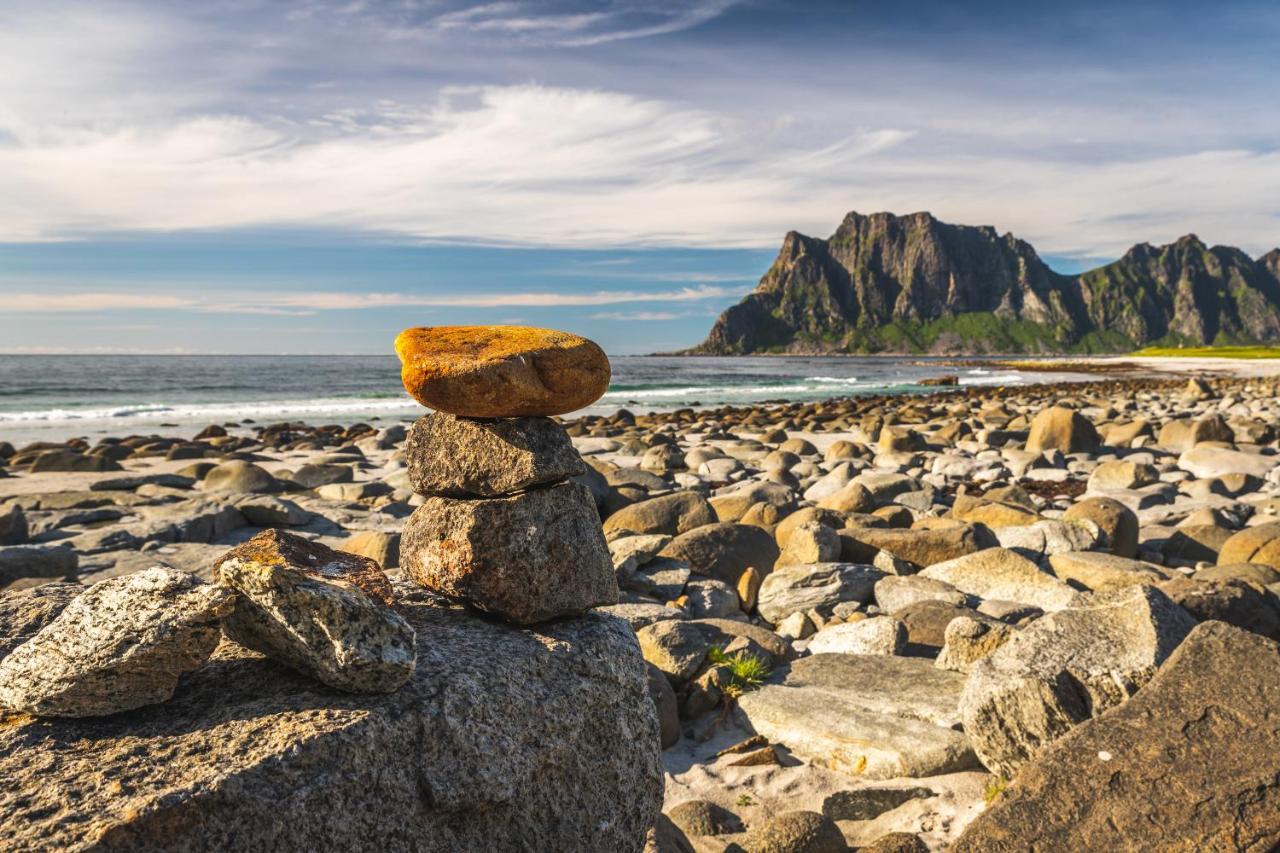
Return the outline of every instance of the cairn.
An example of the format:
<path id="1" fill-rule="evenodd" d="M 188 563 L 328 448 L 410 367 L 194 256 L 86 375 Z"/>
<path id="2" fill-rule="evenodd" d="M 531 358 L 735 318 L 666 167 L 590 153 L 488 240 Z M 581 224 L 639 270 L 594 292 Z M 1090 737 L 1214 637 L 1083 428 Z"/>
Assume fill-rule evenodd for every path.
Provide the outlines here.
<path id="1" fill-rule="evenodd" d="M 618 601 L 616 577 L 590 489 L 573 479 L 586 469 L 563 428 L 550 417 L 582 408 L 600 397 L 608 386 L 610 367 L 604 352 L 590 340 L 558 331 L 509 326 L 478 327 L 430 327 L 407 329 L 395 341 L 405 387 L 417 400 L 435 411 L 420 418 L 410 429 L 406 446 L 409 479 L 415 491 L 426 499 L 407 521 L 401 544 L 401 565 L 410 578 L 425 588 L 508 621 L 525 626 Z"/>

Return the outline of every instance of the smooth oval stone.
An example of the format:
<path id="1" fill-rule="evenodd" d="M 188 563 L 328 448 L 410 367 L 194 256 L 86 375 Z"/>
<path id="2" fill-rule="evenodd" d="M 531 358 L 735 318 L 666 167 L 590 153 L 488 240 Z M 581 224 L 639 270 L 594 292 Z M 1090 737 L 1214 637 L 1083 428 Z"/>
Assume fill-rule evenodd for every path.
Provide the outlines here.
<path id="1" fill-rule="evenodd" d="M 582 337 L 559 331 L 519 326 L 442 326 L 408 328 L 396 338 L 395 349 L 402 363 L 402 380 L 407 391 L 422 404 L 439 411 L 469 417 L 509 417 L 564 414 L 583 408 L 598 399 L 608 387 L 611 372 L 608 358 L 598 345 Z"/>

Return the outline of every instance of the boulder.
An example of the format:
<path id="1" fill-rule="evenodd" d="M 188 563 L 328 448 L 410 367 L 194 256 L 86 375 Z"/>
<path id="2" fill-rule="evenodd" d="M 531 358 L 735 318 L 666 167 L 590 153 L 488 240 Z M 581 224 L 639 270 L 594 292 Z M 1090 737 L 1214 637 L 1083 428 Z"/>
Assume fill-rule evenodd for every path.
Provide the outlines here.
<path id="1" fill-rule="evenodd" d="M 677 683 L 687 681 L 698 672 L 713 644 L 706 634 L 687 620 L 667 620 L 652 623 L 641 628 L 636 632 L 642 655 L 647 662 Z"/>
<path id="2" fill-rule="evenodd" d="M 203 481 L 203 490 L 207 492 L 238 493 L 271 493 L 279 491 L 279 482 L 262 467 L 243 460 L 231 460 L 218 465 L 207 473 Z"/>
<path id="3" fill-rule="evenodd" d="M 504 418 L 481 420 L 459 417 L 441 411 L 420 417 L 410 428 L 404 454 L 412 487 L 418 494 L 460 497 L 495 497 L 585 474 L 586 468 L 565 431 L 555 421 L 545 417 Z"/>
<path id="4" fill-rule="evenodd" d="M 313 518 L 313 514 L 292 501 L 268 495 L 243 495 L 233 500 L 231 504 L 249 525 L 264 527 L 296 527 L 305 525 Z"/>
<path id="5" fill-rule="evenodd" d="M 746 848 L 753 853 L 845 853 L 848 847 L 840 830 L 832 820 L 819 813 L 807 811 L 786 811 L 773 814 L 752 826 L 746 841 Z"/>
<path id="6" fill-rule="evenodd" d="M 1215 620 L 1259 634 L 1280 641 L 1280 598 L 1265 587 L 1247 581 L 1231 579 L 1212 581 L 1203 581 L 1180 577 L 1159 584 L 1159 589 L 1200 622 Z"/>
<path id="7" fill-rule="evenodd" d="M 653 702 L 659 723 L 660 742 L 663 749 L 669 748 L 677 743 L 681 736 L 678 712 L 678 701 L 670 682 L 663 672 L 650 664 L 646 663 L 647 686 L 650 697 Z"/>
<path id="8" fill-rule="evenodd" d="M 894 614 L 913 604 L 924 601 L 941 601 L 953 605 L 962 606 L 970 604 L 973 600 L 971 596 L 958 590 L 949 583 L 916 575 L 905 576 L 889 575 L 877 581 L 874 591 L 875 600 L 880 609 L 889 614 Z"/>
<path id="9" fill-rule="evenodd" d="M 1165 423 L 1160 430 L 1156 442 L 1160 447 L 1177 452 L 1189 450 L 1200 442 L 1215 442 L 1232 443 L 1235 439 L 1234 432 L 1222 417 L 1217 415 L 1208 415 L 1194 421 L 1184 420 L 1175 420 Z"/>
<path id="10" fill-rule="evenodd" d="M 1033 562 L 1017 552 L 1003 548 L 991 548 L 930 566 L 920 573 L 921 577 L 944 582 L 961 591 L 979 598 L 1015 601 L 1049 611 L 1062 609 L 1073 601 L 1077 592 L 1064 582 L 1043 571 Z"/>
<path id="11" fill-rule="evenodd" d="M 991 655 L 1014 635 L 1015 630 L 1012 626 L 991 618 L 976 615 L 972 616 L 958 616 L 947 623 L 944 633 L 944 642 L 935 663 L 937 668 L 965 673 L 969 672 L 976 662 Z"/>
<path id="12" fill-rule="evenodd" d="M 1137 515 L 1130 509 L 1118 501 L 1105 497 L 1094 497 L 1081 500 L 1069 507 L 1062 517 L 1065 522 L 1088 520 L 1096 524 L 1106 536 L 1110 552 L 1118 556 L 1131 558 L 1137 555 L 1139 527 Z"/>
<path id="13" fill-rule="evenodd" d="M 824 798 L 822 812 L 835 821 L 851 820 L 856 821 L 871 820 L 912 800 L 934 796 L 931 789 L 913 785 L 903 786 L 889 785 L 857 788 L 838 791 Z"/>
<path id="14" fill-rule="evenodd" d="M 589 490 L 577 482 L 566 482 L 505 497 L 469 500 L 428 496 L 407 521 L 402 537 L 401 566 L 416 583 L 447 597 L 464 601 L 487 612 L 524 625 L 562 616 L 579 614 L 595 606 L 617 603 L 619 594 L 615 573 Z"/>
<path id="15" fill-rule="evenodd" d="M 717 519 L 715 512 L 706 498 L 696 492 L 684 491 L 645 500 L 623 507 L 605 519 L 603 527 L 606 534 L 625 531 L 635 534 L 661 534 L 675 536 L 701 526 L 715 523 Z"/>
<path id="16" fill-rule="evenodd" d="M 402 363 L 402 381 L 409 394 L 428 408 L 466 417 L 485 418 L 558 415 L 572 412 L 591 404 L 607 390 L 611 372 L 608 357 L 593 341 L 565 332 L 519 326 L 438 326 L 405 329 L 395 340 L 395 350 Z"/>
<path id="17" fill-rule="evenodd" d="M 396 568 L 400 566 L 400 548 L 402 533 L 374 530 L 356 531 L 339 546 L 340 551 L 372 559 L 384 570 Z"/>
<path id="18" fill-rule="evenodd" d="M 405 683 L 414 670 L 415 640 L 412 627 L 390 607 L 394 602 L 391 586 L 380 566 L 372 559 L 342 552 L 282 531 L 267 530 L 228 552 L 217 562 L 219 581 L 239 593 L 234 610 L 223 623 L 227 637 L 335 688 L 352 692 L 392 692 Z"/>
<path id="19" fill-rule="evenodd" d="M 1280 520 L 1248 527 L 1234 534 L 1223 543 L 1217 557 L 1218 565 L 1226 565 L 1240 563 L 1251 563 L 1280 569 Z"/>
<path id="20" fill-rule="evenodd" d="M 96 473 L 122 471 L 123 467 L 117 462 L 103 455 L 84 454 L 68 449 L 53 449 L 40 452 L 33 457 L 26 469 L 31 473 L 64 472 Z"/>
<path id="21" fill-rule="evenodd" d="M 898 558 L 920 567 L 928 566 L 993 546 L 996 542 L 992 532 L 984 526 L 951 522 L 948 526 L 925 529 L 895 529 L 868 527 L 846 528 L 840 531 L 842 542 L 842 560 L 871 562 L 878 551 L 885 550 Z"/>
<path id="22" fill-rule="evenodd" d="M 1085 551 L 1100 547 L 1107 541 L 1099 525 L 1087 519 L 1078 518 L 1071 521 L 1055 520 L 1044 520 L 1028 526 L 1003 528 L 995 532 L 995 537 L 1001 547 L 1015 551 L 1032 560 L 1043 564 L 1053 554 L 1074 551 Z"/>
<path id="23" fill-rule="evenodd" d="M 764 578 L 757 593 L 756 606 L 761 616 L 771 623 L 776 624 L 792 613 L 815 609 L 828 611 L 838 603 L 848 601 L 867 602 L 873 594 L 876 582 L 883 576 L 881 572 L 868 565 L 846 563 L 825 563 L 821 564 L 779 567 Z"/>
<path id="24" fill-rule="evenodd" d="M 189 851 L 260 850 L 613 850 L 639 852 L 660 810 L 663 786 L 657 723 L 635 637 L 623 621 L 597 613 L 525 630 L 487 620 L 461 609 L 402 599 L 402 614 L 416 632 L 418 666 L 409 682 L 395 694 L 343 695 L 233 644 L 224 644 L 209 665 L 187 677 L 171 703 L 95 722 L 14 720 L 0 729 L 0 848 L 165 850 L 178 842 Z"/>
<path id="25" fill-rule="evenodd" d="M 1091 473 L 1088 480 L 1088 491 L 1128 490 L 1140 488 L 1158 481 L 1159 475 L 1154 466 L 1125 460 L 1111 460 L 1100 463 Z"/>
<path id="26" fill-rule="evenodd" d="M 181 676 L 205 663 L 221 638 L 220 621 L 235 603 L 229 590 L 205 583 L 189 573 L 158 567 L 97 583 L 72 601 L 45 627 L 0 662 L 0 707 L 42 716 L 79 717 L 107 715 L 170 699 Z"/>
<path id="27" fill-rule="evenodd" d="M 58 616 L 72 600 L 86 590 L 83 586 L 73 583 L 50 583 L 39 586 L 10 592 L 0 592 L 0 659 L 29 639 Z"/>
<path id="28" fill-rule="evenodd" d="M 1187 613 L 1154 587 L 1136 586 L 1114 591 L 1082 594 L 1080 600 L 1069 608 L 1046 615 L 1020 631 L 989 656 L 977 662 L 971 670 L 961 702 L 965 730 L 984 765 L 993 772 L 1009 778 L 1038 751 L 1076 725 L 1119 704 L 1145 684 L 1196 623 Z"/>
<path id="29" fill-rule="evenodd" d="M 1169 571 L 1152 563 L 1120 557 L 1110 553 L 1091 551 L 1055 553 L 1048 558 L 1050 569 L 1055 576 L 1076 588 L 1096 591 L 1121 588 L 1141 584 L 1157 584 L 1173 576 Z"/>
<path id="30" fill-rule="evenodd" d="M 835 561 L 840 558 L 842 550 L 842 541 L 836 529 L 816 521 L 811 521 L 796 528 L 788 538 L 785 546 L 775 562 L 779 565 L 810 564 Z"/>
<path id="31" fill-rule="evenodd" d="M 1260 454 L 1215 447 L 1194 447 L 1182 453 L 1177 460 L 1178 467 L 1202 479 L 1214 478 L 1234 474 L 1250 475 L 1264 480 L 1280 462 L 1280 455 L 1265 456 Z"/>
<path id="32" fill-rule="evenodd" d="M 32 546 L 14 546 L 12 547 L 0 547 L 0 587 L 7 586 L 15 582 L 30 579 L 57 579 L 74 577 L 78 569 L 79 556 L 74 550 L 64 547 Z"/>
<path id="33" fill-rule="evenodd" d="M 348 464 L 307 463 L 299 467 L 288 479 L 300 486 L 309 489 L 318 489 L 324 486 L 343 483 L 350 483 L 354 481 L 354 468 Z"/>
<path id="34" fill-rule="evenodd" d="M 771 569 L 779 553 L 773 537 L 759 527 L 744 524 L 720 522 L 698 527 L 676 536 L 659 552 L 659 556 L 685 561 L 695 572 L 734 585 L 747 567 L 756 567 L 766 573 Z"/>
<path id="35" fill-rule="evenodd" d="M 19 545 L 27 541 L 28 533 L 28 523 L 24 512 L 21 507 L 16 504 L 12 504 L 6 509 L 0 508 L 0 546 Z"/>
<path id="36" fill-rule="evenodd" d="M 690 800 L 681 803 L 668 811 L 667 815 L 687 836 L 696 837 L 721 835 L 743 832 L 743 825 L 741 819 L 727 809 L 706 800 Z"/>
<path id="37" fill-rule="evenodd" d="M 981 614 L 972 608 L 938 600 L 924 600 L 910 604 L 895 612 L 894 616 L 905 625 L 908 633 L 908 644 L 904 653 L 910 656 L 932 658 L 939 654 L 945 643 L 945 632 L 950 623 L 960 617 L 980 618 Z"/>
<path id="38" fill-rule="evenodd" d="M 751 729 L 812 764 L 867 779 L 927 776 L 978 768 L 977 760 L 964 734 L 952 728 L 959 723 L 958 704 L 965 678 L 961 675 L 936 669 L 928 660 L 881 655 L 818 654 L 795 661 L 787 669 L 776 672 L 769 684 L 738 697 L 737 715 Z"/>
<path id="39" fill-rule="evenodd" d="M 1280 778 L 1276 770 L 1280 731 L 1273 719 L 1280 702 L 1280 648 L 1274 642 L 1214 621 L 1196 627 L 1141 690 L 1131 700 L 1081 725 L 1040 752 L 987 811 L 976 818 L 951 849 L 957 853 L 1035 850 L 1271 850 L 1280 845 Z"/>
<path id="40" fill-rule="evenodd" d="M 1031 423 L 1025 446 L 1028 451 L 1037 452 L 1056 450 L 1067 453 L 1096 451 L 1101 444 L 1101 440 L 1093 424 L 1077 411 L 1061 406 L 1051 406 L 1038 412 Z"/>
<path id="41" fill-rule="evenodd" d="M 828 625 L 810 638 L 807 651 L 812 654 L 829 653 L 891 655 L 901 654 L 907 645 L 907 630 L 901 622 L 890 617 L 873 617 L 852 622 Z"/>

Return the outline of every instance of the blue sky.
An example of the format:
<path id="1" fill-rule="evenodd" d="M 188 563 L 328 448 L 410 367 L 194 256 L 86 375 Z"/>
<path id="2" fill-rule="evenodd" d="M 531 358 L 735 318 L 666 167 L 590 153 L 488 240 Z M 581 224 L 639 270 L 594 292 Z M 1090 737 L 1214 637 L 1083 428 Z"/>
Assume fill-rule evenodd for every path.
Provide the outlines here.
<path id="1" fill-rule="evenodd" d="M 1166 242 L 1190 232 L 1258 254 L 1280 244 L 1280 7 L 1273 3 L 790 3 L 773 0 L 562 2 L 419 0 L 228 0 L 224 2 L 0 2 L 0 351 L 384 352 L 404 325 L 505 321 L 557 326 L 590 334 L 615 354 L 670 349 L 697 343 L 719 311 L 752 289 L 788 229 L 827 236 L 848 210 L 930 211 L 947 221 L 995 226 L 1031 241 L 1057 270 L 1070 271 L 1113 258 L 1135 241 Z"/>

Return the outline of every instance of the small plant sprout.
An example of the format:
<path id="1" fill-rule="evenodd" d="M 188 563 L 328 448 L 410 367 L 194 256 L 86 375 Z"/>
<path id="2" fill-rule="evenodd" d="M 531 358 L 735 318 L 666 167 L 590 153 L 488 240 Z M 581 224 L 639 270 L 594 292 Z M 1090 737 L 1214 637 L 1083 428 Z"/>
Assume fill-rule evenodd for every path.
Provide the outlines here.
<path id="1" fill-rule="evenodd" d="M 772 671 L 769 663 L 761 656 L 745 652 L 740 652 L 733 655 L 726 655 L 720 647 L 713 647 L 708 654 L 708 658 L 714 666 L 727 670 L 730 676 L 730 683 L 723 690 L 730 698 L 734 698 L 759 687 Z"/>

